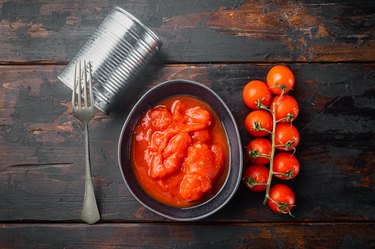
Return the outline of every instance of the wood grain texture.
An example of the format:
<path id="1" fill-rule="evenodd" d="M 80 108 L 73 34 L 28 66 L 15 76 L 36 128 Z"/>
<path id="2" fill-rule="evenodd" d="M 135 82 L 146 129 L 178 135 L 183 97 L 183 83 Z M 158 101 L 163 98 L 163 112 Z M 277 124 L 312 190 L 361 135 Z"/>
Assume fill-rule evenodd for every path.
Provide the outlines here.
<path id="1" fill-rule="evenodd" d="M 244 62 L 282 61 L 286 62 L 305 61 L 375 61 L 375 30 L 375 6 L 372 0 L 319 1 L 250 1 L 239 0 L 231 1 L 197 1 L 193 0 L 183 1 L 156 1 L 152 0 L 130 1 L 75 1 L 71 0 L 45 1 L 38 0 L 21 2 L 12 0 L 0 0 L 0 64 L 37 62 L 38 63 L 65 63 L 70 60 L 114 6 L 123 7 L 143 22 L 158 34 L 164 43 L 161 53 L 165 63 L 174 62 Z"/>
<path id="2" fill-rule="evenodd" d="M 250 193 L 242 184 L 227 206 L 205 221 L 318 221 L 322 222 L 351 221 L 375 221 L 374 173 L 375 157 L 374 141 L 375 91 L 375 64 L 290 64 L 297 77 L 294 94 L 300 105 L 300 115 L 295 123 L 301 134 L 301 142 L 296 154 L 301 164 L 300 176 L 287 184 L 295 190 L 297 205 L 293 211 L 296 218 L 273 214 L 268 208 L 262 205 L 263 194 Z M 82 127 L 71 117 L 70 91 L 55 78 L 64 66 L 0 66 L 0 197 L 0 221 L 79 221 L 83 192 L 84 176 L 83 139 Z M 103 222 L 120 221 L 166 221 L 142 207 L 131 195 L 123 182 L 117 162 L 117 140 L 123 123 L 130 108 L 141 94 L 152 86 L 169 79 L 183 78 L 200 82 L 211 88 L 221 96 L 233 113 L 239 127 L 244 147 L 250 140 L 242 122 L 249 110 L 242 102 L 241 96 L 244 85 L 251 79 L 264 79 L 271 64 L 215 64 L 189 65 L 179 64 L 160 67 L 145 74 L 144 78 L 124 94 L 116 109 L 108 116 L 98 112 L 90 126 L 93 180 Z"/>
<path id="3" fill-rule="evenodd" d="M 10 248 L 126 248 L 211 248 L 219 249 L 236 248 L 301 248 L 315 248 L 319 249 L 328 248 L 358 248 L 369 249 L 375 247 L 375 238 L 367 235 L 375 233 L 375 225 L 367 223 L 361 224 L 354 223 L 324 224 L 307 223 L 303 224 L 287 224 L 261 223 L 261 225 L 244 223 L 234 224 L 152 224 L 101 224 L 92 226 L 75 224 L 22 224 L 0 224 L 0 247 L 5 249 Z"/>

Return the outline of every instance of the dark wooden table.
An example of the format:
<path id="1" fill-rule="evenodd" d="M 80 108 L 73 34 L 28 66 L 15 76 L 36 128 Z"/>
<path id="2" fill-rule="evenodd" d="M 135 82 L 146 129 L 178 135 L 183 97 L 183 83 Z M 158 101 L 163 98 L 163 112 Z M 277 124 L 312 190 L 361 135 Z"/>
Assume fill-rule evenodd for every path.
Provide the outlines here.
<path id="1" fill-rule="evenodd" d="M 0 248 L 199 248 L 375 248 L 375 242 L 375 28 L 375 4 L 372 0 L 340 1 L 228 1 L 224 0 L 206 1 L 187 0 L 183 1 L 87 1 L 83 0 L 33 1 L 0 0 Z M 117 144 L 120 130 L 128 112 L 139 96 L 152 86 L 169 79 L 190 79 L 207 85 L 221 96 L 233 113 L 239 127 L 243 145 L 251 140 L 242 123 L 249 110 L 242 102 L 242 88 L 251 79 L 263 79 L 273 65 L 282 63 L 288 66 L 295 72 L 296 82 L 294 95 L 300 104 L 300 115 L 294 123 L 301 133 L 301 142 L 296 154 L 300 161 L 301 171 L 298 177 L 287 184 L 295 191 L 297 206 L 292 210 L 296 218 L 275 214 L 262 204 L 263 195 L 251 192 L 242 184 L 231 201 L 221 210 L 212 216 L 196 222 L 174 222 L 148 211 L 133 198 L 122 180 L 117 161 Z M 56 77 L 115 5 L 125 8 L 157 33 L 164 43 L 154 67 L 123 98 L 122 102 L 108 116 L 98 111 L 90 126 L 93 178 L 98 203 L 102 218 L 98 224 L 88 226 L 80 220 L 84 186 L 83 128 L 71 115 L 71 92 Z"/>

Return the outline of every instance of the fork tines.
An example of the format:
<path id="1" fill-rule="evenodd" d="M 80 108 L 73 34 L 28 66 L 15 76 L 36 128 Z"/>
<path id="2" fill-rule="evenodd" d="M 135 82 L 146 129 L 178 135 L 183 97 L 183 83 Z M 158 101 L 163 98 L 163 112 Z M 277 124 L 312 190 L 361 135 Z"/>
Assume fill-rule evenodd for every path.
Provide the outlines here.
<path id="1" fill-rule="evenodd" d="M 91 70 L 91 63 L 87 63 L 86 60 L 81 61 L 80 59 L 76 61 L 75 70 L 73 89 L 72 96 L 73 107 L 78 108 L 85 107 L 89 107 L 93 106 L 93 93 L 92 89 Z M 81 96 L 84 100 L 83 107 L 82 105 Z M 82 69 L 83 66 L 83 71 Z M 83 91 L 83 96 L 82 94 Z"/>

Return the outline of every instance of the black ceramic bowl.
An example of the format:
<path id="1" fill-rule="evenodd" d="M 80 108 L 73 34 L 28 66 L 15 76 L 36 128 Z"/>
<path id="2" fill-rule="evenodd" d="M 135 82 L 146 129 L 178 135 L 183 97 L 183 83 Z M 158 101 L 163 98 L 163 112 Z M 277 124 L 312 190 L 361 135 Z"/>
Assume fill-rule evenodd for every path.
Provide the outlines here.
<path id="1" fill-rule="evenodd" d="M 238 129 L 234 119 L 230 111 L 226 105 L 217 94 L 210 89 L 203 85 L 195 82 L 184 80 L 174 80 L 165 82 L 154 87 L 144 94 L 132 109 L 123 126 L 119 140 L 118 151 L 120 169 L 124 180 L 129 190 L 137 200 L 147 208 L 162 216 L 175 220 L 186 221 L 197 220 L 208 216 L 219 210 L 229 201 L 236 191 L 241 180 L 242 170 L 242 149 Z M 135 125 L 139 119 L 150 107 L 154 106 L 163 99 L 176 95 L 188 95 L 199 98 L 208 104 L 216 113 L 221 121 L 226 133 L 229 149 L 229 168 L 227 177 L 218 193 L 208 200 L 198 205 L 185 208 L 172 207 L 159 202 L 152 198 L 145 192 L 137 181 L 132 168 L 131 153 L 131 139 Z"/>

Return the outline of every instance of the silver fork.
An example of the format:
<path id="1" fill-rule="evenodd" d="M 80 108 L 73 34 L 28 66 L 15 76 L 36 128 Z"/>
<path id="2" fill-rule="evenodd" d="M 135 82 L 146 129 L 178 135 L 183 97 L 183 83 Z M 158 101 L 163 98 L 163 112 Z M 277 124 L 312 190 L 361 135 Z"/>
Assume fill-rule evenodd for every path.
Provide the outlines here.
<path id="1" fill-rule="evenodd" d="M 95 112 L 93 102 L 93 94 L 91 80 L 91 65 L 85 61 L 83 61 L 83 66 L 81 60 L 78 60 L 76 63 L 72 97 L 73 114 L 77 119 L 81 121 L 84 127 L 85 143 L 85 189 L 84 200 L 81 215 L 81 219 L 87 223 L 92 224 L 96 222 L 100 219 L 100 216 L 95 197 L 91 176 L 88 130 L 88 125 L 90 121 L 94 116 Z M 82 89 L 83 91 L 83 104 L 81 99 L 82 97 Z M 83 70 L 80 69 L 83 67 Z"/>

